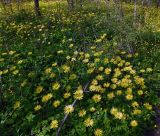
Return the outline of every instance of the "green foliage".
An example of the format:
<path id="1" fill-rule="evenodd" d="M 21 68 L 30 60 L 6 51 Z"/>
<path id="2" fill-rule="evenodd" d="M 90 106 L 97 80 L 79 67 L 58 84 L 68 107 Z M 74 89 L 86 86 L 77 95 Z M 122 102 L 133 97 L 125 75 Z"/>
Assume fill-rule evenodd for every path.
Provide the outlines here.
<path id="1" fill-rule="evenodd" d="M 154 108 L 160 100 L 157 98 L 158 78 L 159 80 L 158 69 L 159 67 L 157 62 L 159 54 L 157 47 L 159 40 L 154 40 L 159 38 L 158 32 L 153 33 L 148 31 L 147 27 L 143 27 L 146 31 L 139 32 L 130 19 L 130 14 L 122 19 L 117 18 L 117 16 L 111 9 L 110 15 L 106 14 L 105 10 L 90 9 L 86 9 L 79 11 L 68 12 L 64 9 L 56 7 L 56 8 L 47 10 L 42 7 L 42 13 L 46 15 L 41 18 L 36 18 L 34 14 L 25 10 L 6 17 L 1 20 L 0 31 L 1 52 L 0 63 L 1 103 L 0 120 L 0 134 L 5 136 L 9 134 L 14 135 L 29 135 L 46 136 L 55 135 L 58 128 L 65 115 L 69 115 L 61 131 L 61 135 L 69 136 L 82 135 L 90 136 L 94 135 L 99 136 L 103 135 L 112 136 L 140 136 L 144 135 L 146 129 L 153 129 L 155 122 L 155 113 Z M 149 45 L 154 45 L 151 49 Z"/>

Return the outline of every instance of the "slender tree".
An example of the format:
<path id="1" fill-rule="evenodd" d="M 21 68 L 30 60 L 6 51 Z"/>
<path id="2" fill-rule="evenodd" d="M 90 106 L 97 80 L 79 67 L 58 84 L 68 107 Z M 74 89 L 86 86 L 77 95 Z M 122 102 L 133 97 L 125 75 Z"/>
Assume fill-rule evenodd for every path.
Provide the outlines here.
<path id="1" fill-rule="evenodd" d="M 41 14 L 39 4 L 39 0 L 34 0 L 34 2 L 35 12 L 37 16 L 41 16 Z"/>

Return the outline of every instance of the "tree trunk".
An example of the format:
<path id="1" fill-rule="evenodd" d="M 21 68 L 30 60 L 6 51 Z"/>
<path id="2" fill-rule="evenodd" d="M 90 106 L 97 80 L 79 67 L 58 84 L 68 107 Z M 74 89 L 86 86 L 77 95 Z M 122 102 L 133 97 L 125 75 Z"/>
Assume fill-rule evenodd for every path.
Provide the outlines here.
<path id="1" fill-rule="evenodd" d="M 35 12 L 37 16 L 41 16 L 41 14 L 39 4 L 39 0 L 34 0 Z"/>
<path id="2" fill-rule="evenodd" d="M 134 24 L 136 22 L 137 10 L 137 2 L 138 1 L 134 0 Z"/>
<path id="3" fill-rule="evenodd" d="M 160 0 L 157 0 L 157 8 L 159 8 L 160 6 Z"/>

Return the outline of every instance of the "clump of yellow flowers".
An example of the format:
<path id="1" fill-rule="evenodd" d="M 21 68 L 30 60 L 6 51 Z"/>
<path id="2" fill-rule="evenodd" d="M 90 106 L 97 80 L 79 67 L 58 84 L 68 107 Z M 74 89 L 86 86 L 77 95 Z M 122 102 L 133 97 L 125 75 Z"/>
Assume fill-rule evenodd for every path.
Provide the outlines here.
<path id="1" fill-rule="evenodd" d="M 71 42 L 70 47 L 71 51 L 70 54 L 66 54 L 64 50 L 57 50 L 56 54 L 63 57 L 64 61 L 55 60 L 51 59 L 49 62 L 47 59 L 52 58 L 52 54 L 50 54 L 45 58 L 48 63 L 41 71 L 42 73 L 37 76 L 37 80 L 33 80 L 36 76 L 36 71 L 30 71 L 24 79 L 20 81 L 20 88 L 23 88 L 26 92 L 30 91 L 33 92 L 33 99 L 31 105 L 32 110 L 31 113 L 40 118 L 42 114 L 47 121 L 52 121 L 47 124 L 49 129 L 55 134 L 60 124 L 66 116 L 75 122 L 71 125 L 78 125 L 82 126 L 83 130 L 89 130 L 90 135 L 101 136 L 108 134 L 107 126 L 112 124 L 112 128 L 116 127 L 125 123 L 128 128 L 133 130 L 140 126 L 148 115 L 152 115 L 153 109 L 153 105 L 149 98 L 149 93 L 143 74 L 154 71 L 150 68 L 139 70 L 133 66 L 130 60 L 134 55 L 125 55 L 129 57 L 124 58 L 124 52 L 120 53 L 118 56 L 108 57 L 105 51 L 98 49 L 93 45 L 90 50 L 85 52 L 81 51 L 73 50 L 74 47 Z M 21 59 L 16 61 L 16 66 L 13 65 L 0 71 L 0 75 L 4 76 L 9 73 L 17 77 L 23 74 L 17 65 L 23 65 L 27 62 Z M 25 107 L 20 101 L 15 100 L 12 108 L 17 111 Z M 14 88 L 10 87 L 7 91 L 14 95 Z M 28 89 L 32 80 L 34 83 L 34 89 Z M 97 44 L 107 35 L 103 35 L 100 39 L 95 39 Z M 14 56 L 17 53 L 11 50 L 10 55 Z M 30 58 L 32 55 L 30 52 Z M 66 123 L 72 123 L 69 121 Z M 1 61 L 4 62 L 3 58 Z"/>

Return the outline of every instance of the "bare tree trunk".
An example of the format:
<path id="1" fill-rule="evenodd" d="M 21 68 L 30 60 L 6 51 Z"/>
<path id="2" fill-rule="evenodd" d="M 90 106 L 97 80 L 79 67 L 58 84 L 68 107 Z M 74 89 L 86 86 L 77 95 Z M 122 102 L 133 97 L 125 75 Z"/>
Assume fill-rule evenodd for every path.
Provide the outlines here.
<path id="1" fill-rule="evenodd" d="M 159 8 L 160 6 L 160 0 L 157 0 L 157 8 Z"/>
<path id="2" fill-rule="evenodd" d="M 39 0 L 34 0 L 35 12 L 37 16 L 41 16 L 41 14 L 39 4 Z"/>
<path id="3" fill-rule="evenodd" d="M 74 0 L 67 0 L 68 4 L 68 6 L 69 10 L 73 10 L 75 8 L 75 4 Z"/>
<path id="4" fill-rule="evenodd" d="M 138 1 L 134 0 L 134 24 L 136 22 L 137 10 L 137 2 Z"/>
<path id="5" fill-rule="evenodd" d="M 105 3 L 106 1 L 106 10 L 109 11 L 110 4 L 110 0 L 106 0 Z"/>

